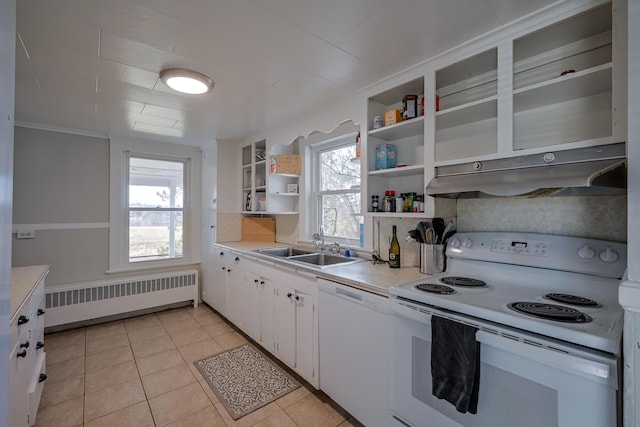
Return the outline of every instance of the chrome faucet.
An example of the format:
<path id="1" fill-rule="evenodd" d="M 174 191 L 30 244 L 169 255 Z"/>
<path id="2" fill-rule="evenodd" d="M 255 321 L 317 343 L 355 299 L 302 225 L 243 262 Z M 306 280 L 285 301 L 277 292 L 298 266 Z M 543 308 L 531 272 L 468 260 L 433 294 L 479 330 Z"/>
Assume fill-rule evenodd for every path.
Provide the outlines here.
<path id="1" fill-rule="evenodd" d="M 328 251 L 331 253 L 338 254 L 338 255 L 340 254 L 340 250 L 341 248 L 339 243 L 338 242 L 334 242 L 329 245 L 328 246 Z"/>
<path id="2" fill-rule="evenodd" d="M 316 249 L 320 249 L 321 251 L 325 250 L 325 244 L 323 228 L 321 225 L 319 228 L 319 233 L 317 233 L 312 236 L 314 245 Z"/>

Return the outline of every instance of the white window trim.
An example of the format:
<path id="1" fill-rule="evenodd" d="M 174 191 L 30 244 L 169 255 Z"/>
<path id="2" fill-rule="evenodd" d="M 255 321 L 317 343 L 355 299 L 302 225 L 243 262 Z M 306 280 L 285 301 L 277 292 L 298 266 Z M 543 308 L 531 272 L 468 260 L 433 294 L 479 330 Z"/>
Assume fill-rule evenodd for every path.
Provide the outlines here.
<path id="1" fill-rule="evenodd" d="M 109 234 L 109 268 L 106 273 L 113 273 L 159 269 L 187 266 L 200 263 L 201 191 L 201 160 L 202 154 L 199 148 L 195 147 L 175 145 L 153 141 L 114 136 L 110 140 L 110 211 Z M 127 152 L 132 156 L 146 157 L 170 160 L 183 160 L 190 159 L 189 164 L 188 188 L 185 192 L 185 221 L 186 225 L 183 232 L 186 243 L 184 247 L 184 256 L 180 258 L 139 262 L 129 262 L 127 246 L 128 222 L 126 217 L 128 171 Z"/>
<path id="2" fill-rule="evenodd" d="M 320 221 L 320 213 L 319 194 L 318 190 L 320 179 L 319 160 L 320 152 L 330 150 L 354 142 L 358 133 L 357 131 L 345 134 L 309 145 L 309 149 L 311 154 L 311 168 L 312 172 L 310 186 L 312 195 L 311 200 L 311 207 L 308 216 L 310 234 L 305 237 L 311 240 L 313 234 L 319 231 Z M 342 189 L 338 190 L 324 191 L 323 194 L 344 194 L 359 193 L 361 190 L 352 190 Z M 361 174 L 360 181 L 362 187 L 363 178 Z"/>

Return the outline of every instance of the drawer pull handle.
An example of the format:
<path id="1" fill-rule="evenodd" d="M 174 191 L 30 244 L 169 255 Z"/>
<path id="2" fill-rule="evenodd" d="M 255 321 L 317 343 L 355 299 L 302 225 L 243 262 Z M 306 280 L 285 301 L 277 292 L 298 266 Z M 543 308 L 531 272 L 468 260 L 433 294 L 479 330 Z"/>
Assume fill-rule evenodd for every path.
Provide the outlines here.
<path id="1" fill-rule="evenodd" d="M 19 317 L 17 323 L 18 325 L 22 325 L 27 323 L 29 322 L 29 318 L 26 316 L 22 315 L 20 316 Z"/>
<path id="2" fill-rule="evenodd" d="M 40 383 L 44 382 L 47 378 L 47 375 L 43 373 L 42 372 L 39 376 L 39 381 Z"/>
<path id="3" fill-rule="evenodd" d="M 43 348 L 44 346 L 44 342 L 38 341 L 36 345 L 36 349 L 38 350 Z"/>
<path id="4" fill-rule="evenodd" d="M 37 311 L 37 315 L 40 316 L 44 314 L 45 314 L 45 310 L 41 308 L 40 307 Z"/>
<path id="5" fill-rule="evenodd" d="M 26 357 L 27 353 L 27 350 L 26 349 L 22 351 L 17 353 L 15 357 L 22 358 Z"/>
<path id="6" fill-rule="evenodd" d="M 27 342 L 20 344 L 20 349 L 24 348 L 28 348 L 30 346 L 30 342 L 29 341 L 25 341 Z"/>

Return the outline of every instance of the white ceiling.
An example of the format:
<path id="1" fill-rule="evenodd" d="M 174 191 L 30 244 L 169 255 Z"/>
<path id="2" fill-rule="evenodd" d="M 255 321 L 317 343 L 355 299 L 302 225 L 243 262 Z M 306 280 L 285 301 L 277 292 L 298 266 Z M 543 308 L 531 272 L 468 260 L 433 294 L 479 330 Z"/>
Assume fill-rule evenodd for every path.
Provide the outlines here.
<path id="1" fill-rule="evenodd" d="M 554 2 L 549 0 L 21 0 L 17 4 L 16 71 L 16 122 L 109 135 L 127 135 L 199 146 L 214 139 L 239 139 L 273 128 L 310 108 L 346 95 L 468 40 Z M 169 67 L 187 67 L 208 75 L 217 83 L 212 93 L 204 96 L 186 96 L 175 93 L 159 80 L 158 71 Z"/>

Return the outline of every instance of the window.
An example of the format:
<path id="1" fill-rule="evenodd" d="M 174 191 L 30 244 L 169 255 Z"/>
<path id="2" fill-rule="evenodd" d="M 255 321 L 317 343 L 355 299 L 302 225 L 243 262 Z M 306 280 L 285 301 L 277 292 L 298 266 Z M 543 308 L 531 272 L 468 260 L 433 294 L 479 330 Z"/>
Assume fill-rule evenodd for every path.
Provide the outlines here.
<path id="1" fill-rule="evenodd" d="M 186 161 L 181 161 L 129 156 L 128 169 L 127 215 L 128 221 L 128 262 L 135 262 L 176 258 L 182 258 L 184 254 L 183 246 L 184 240 L 185 203 Z"/>
<path id="2" fill-rule="evenodd" d="M 317 223 L 321 226 L 326 237 L 350 239 L 359 239 L 361 218 L 360 183 L 360 161 L 354 161 L 356 155 L 355 144 L 356 134 L 350 134 L 321 143 L 314 147 L 314 164 L 316 180 L 315 190 L 317 205 Z"/>

